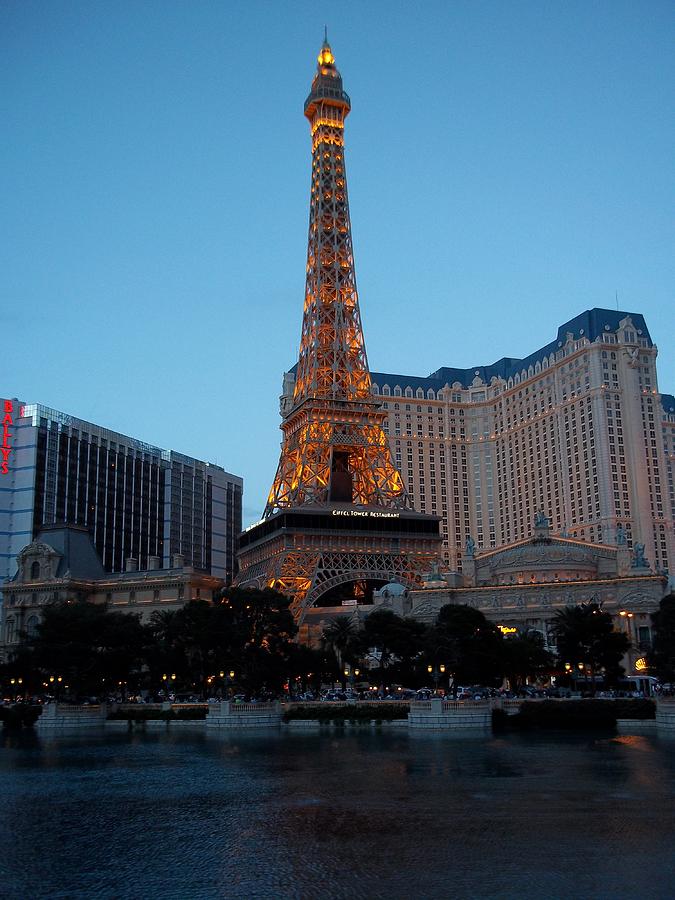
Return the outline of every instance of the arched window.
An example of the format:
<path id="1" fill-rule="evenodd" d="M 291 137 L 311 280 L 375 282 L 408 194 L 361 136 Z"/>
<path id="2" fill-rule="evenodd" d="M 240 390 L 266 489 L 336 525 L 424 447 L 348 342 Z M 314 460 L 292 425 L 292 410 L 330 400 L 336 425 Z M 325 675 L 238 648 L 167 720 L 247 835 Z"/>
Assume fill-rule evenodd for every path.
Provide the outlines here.
<path id="1" fill-rule="evenodd" d="M 5 638 L 7 643 L 13 643 L 15 638 L 15 619 L 11 617 L 7 619 L 6 625 Z"/>
<path id="2" fill-rule="evenodd" d="M 31 615 L 28 619 L 26 623 L 26 635 L 29 637 L 34 637 L 36 634 L 39 621 L 38 617 L 35 615 Z"/>
<path id="3" fill-rule="evenodd" d="M 396 385 L 394 388 L 394 396 L 396 396 L 400 397 L 402 392 L 400 386 Z"/>
<path id="4" fill-rule="evenodd" d="M 40 576 L 40 564 L 38 561 L 34 561 L 31 566 L 31 576 L 30 576 L 32 580 L 38 580 Z"/>
<path id="5" fill-rule="evenodd" d="M 390 388 L 388 385 L 384 385 L 382 391 L 383 395 L 388 396 L 390 396 Z"/>

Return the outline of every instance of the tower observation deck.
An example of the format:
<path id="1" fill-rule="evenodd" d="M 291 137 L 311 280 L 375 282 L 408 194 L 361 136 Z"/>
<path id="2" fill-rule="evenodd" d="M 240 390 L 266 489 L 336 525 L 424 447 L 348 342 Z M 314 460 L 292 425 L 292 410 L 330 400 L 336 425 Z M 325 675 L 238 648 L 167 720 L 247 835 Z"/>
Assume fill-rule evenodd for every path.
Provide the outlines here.
<path id="1" fill-rule="evenodd" d="M 290 595 L 296 618 L 301 622 L 308 607 L 318 604 L 337 605 L 367 599 L 373 588 L 395 579 L 413 587 L 436 556 L 440 542 L 438 518 L 416 513 L 393 461 L 383 424 L 388 415 L 373 396 L 360 315 L 354 263 L 344 153 L 345 120 L 352 107 L 327 39 L 319 52 L 317 70 L 303 111 L 311 126 L 312 168 L 304 308 L 295 386 L 291 406 L 285 412 L 281 427 L 283 434 L 280 460 L 261 523 L 240 536 L 240 585 L 270 586 Z"/>

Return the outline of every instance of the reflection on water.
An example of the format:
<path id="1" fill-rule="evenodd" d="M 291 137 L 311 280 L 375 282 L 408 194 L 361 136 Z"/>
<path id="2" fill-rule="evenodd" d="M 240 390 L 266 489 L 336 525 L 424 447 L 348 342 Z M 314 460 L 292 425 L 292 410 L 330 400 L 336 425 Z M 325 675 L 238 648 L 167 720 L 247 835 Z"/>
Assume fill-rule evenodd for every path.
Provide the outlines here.
<path id="1" fill-rule="evenodd" d="M 570 897 L 671 897 L 675 866 L 675 757 L 673 744 L 650 737 L 515 736 L 456 740 L 365 732 L 220 736 L 187 730 L 174 733 L 132 733 L 41 738 L 32 733 L 2 736 L 0 756 L 3 802 L 0 808 L 0 894 L 6 898 L 227 898 Z"/>

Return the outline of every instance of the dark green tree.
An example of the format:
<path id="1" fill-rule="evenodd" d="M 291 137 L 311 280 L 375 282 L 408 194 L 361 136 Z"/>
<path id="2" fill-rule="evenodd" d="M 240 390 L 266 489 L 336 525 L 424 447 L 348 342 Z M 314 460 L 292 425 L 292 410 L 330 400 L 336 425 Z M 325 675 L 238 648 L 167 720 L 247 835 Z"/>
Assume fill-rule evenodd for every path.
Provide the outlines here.
<path id="1" fill-rule="evenodd" d="M 108 609 L 105 604 L 95 604 L 85 601 L 73 601 L 50 605 L 45 608 L 42 621 L 37 627 L 35 635 L 26 639 L 21 655 L 21 664 L 30 669 L 33 683 L 39 679 L 47 682 L 48 689 L 56 694 L 56 686 L 76 696 L 92 696 L 118 689 L 120 683 L 136 688 L 140 685 L 150 635 L 137 616 Z"/>
<path id="2" fill-rule="evenodd" d="M 374 651 L 379 658 L 379 666 L 376 672 L 382 680 L 398 680 L 406 684 L 411 684 L 415 677 L 415 661 L 420 657 L 424 650 L 427 629 L 421 622 L 399 616 L 389 609 L 375 610 L 367 618 L 359 638 L 362 655 Z"/>
<path id="3" fill-rule="evenodd" d="M 675 594 L 671 594 L 662 599 L 658 611 L 652 614 L 651 618 L 653 626 L 653 646 L 648 656 L 648 662 L 655 675 L 663 682 L 675 682 Z"/>
<path id="4" fill-rule="evenodd" d="M 512 688 L 516 689 L 530 678 L 535 678 L 549 672 L 554 668 L 555 662 L 554 656 L 545 648 L 542 634 L 534 629 L 523 633 L 503 638 L 501 645 L 504 675 L 509 679 Z"/>
<path id="5" fill-rule="evenodd" d="M 289 609 L 290 599 L 273 590 L 248 590 L 230 587 L 221 592 L 212 603 L 202 600 L 193 600 L 175 612 L 158 614 L 153 617 L 152 626 L 156 641 L 150 664 L 157 684 L 161 672 L 170 670 L 178 675 L 178 684 L 191 687 L 203 696 L 229 682 L 228 672 L 234 671 L 234 685 L 249 693 L 257 693 L 264 690 L 278 693 L 288 678 L 290 656 L 297 629 Z"/>
<path id="6" fill-rule="evenodd" d="M 630 647 L 630 642 L 625 634 L 614 630 L 611 615 L 603 610 L 598 603 L 591 602 L 572 607 L 568 606 L 557 612 L 553 621 L 552 630 L 556 640 L 559 665 L 569 665 L 572 671 L 585 671 L 591 679 L 591 692 L 595 694 L 595 677 L 600 674 L 604 675 L 609 684 L 616 684 L 624 671 L 621 665 L 621 659 Z"/>
<path id="7" fill-rule="evenodd" d="M 447 672 L 453 677 L 453 692 L 456 696 L 458 684 L 471 685 L 498 685 L 503 676 L 502 636 L 496 625 L 488 621 L 480 611 L 466 605 L 447 604 L 440 609 L 430 640 L 429 655 L 434 657 L 434 663 L 445 663 Z"/>
<path id="8" fill-rule="evenodd" d="M 176 687 L 193 689 L 203 695 L 207 688 L 207 679 L 212 672 L 222 639 L 218 629 L 213 605 L 205 600 L 193 600 L 177 610 L 156 612 L 150 620 L 156 642 L 150 657 L 150 665 L 153 683 L 157 686 L 161 685 L 161 674 L 169 672 L 177 675 Z"/>
<path id="9" fill-rule="evenodd" d="M 311 690 L 317 693 L 324 681 L 333 681 L 336 676 L 336 661 L 333 653 L 326 648 L 312 648 L 303 644 L 293 644 L 288 655 L 288 678 L 295 692 Z"/>
<path id="10" fill-rule="evenodd" d="M 272 589 L 252 590 L 232 587 L 224 590 L 214 605 L 214 630 L 219 637 L 219 664 L 233 663 L 241 684 L 248 692 L 259 692 L 263 690 L 278 693 L 287 681 L 290 670 L 290 659 L 295 650 L 294 640 L 298 630 L 290 610 L 290 598 Z"/>

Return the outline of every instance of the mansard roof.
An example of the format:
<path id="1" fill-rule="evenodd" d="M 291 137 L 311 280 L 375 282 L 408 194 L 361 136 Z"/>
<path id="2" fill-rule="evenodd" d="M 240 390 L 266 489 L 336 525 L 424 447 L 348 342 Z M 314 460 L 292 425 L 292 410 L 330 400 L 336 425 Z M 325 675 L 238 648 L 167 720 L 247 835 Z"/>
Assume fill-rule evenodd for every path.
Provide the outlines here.
<path id="1" fill-rule="evenodd" d="M 605 333 L 616 332 L 624 319 L 630 318 L 642 338 L 646 338 L 649 347 L 653 344 L 643 316 L 638 313 L 595 308 L 584 312 L 560 326 L 555 340 L 522 359 L 505 357 L 490 365 L 479 365 L 466 368 L 441 367 L 426 377 L 371 372 L 372 379 L 380 388 L 384 385 L 416 388 L 441 390 L 446 384 L 450 386 L 457 382 L 465 388 L 470 387 L 477 376 L 487 385 L 495 377 L 506 381 L 553 354 L 566 342 L 569 333 L 574 341 L 586 337 L 591 343 Z"/>
<path id="2" fill-rule="evenodd" d="M 46 544 L 58 553 L 61 558 L 55 574 L 57 578 L 68 576 L 74 579 L 95 580 L 105 577 L 105 572 L 88 530 L 84 527 L 71 525 L 43 526 L 36 538 L 36 543 Z"/>

